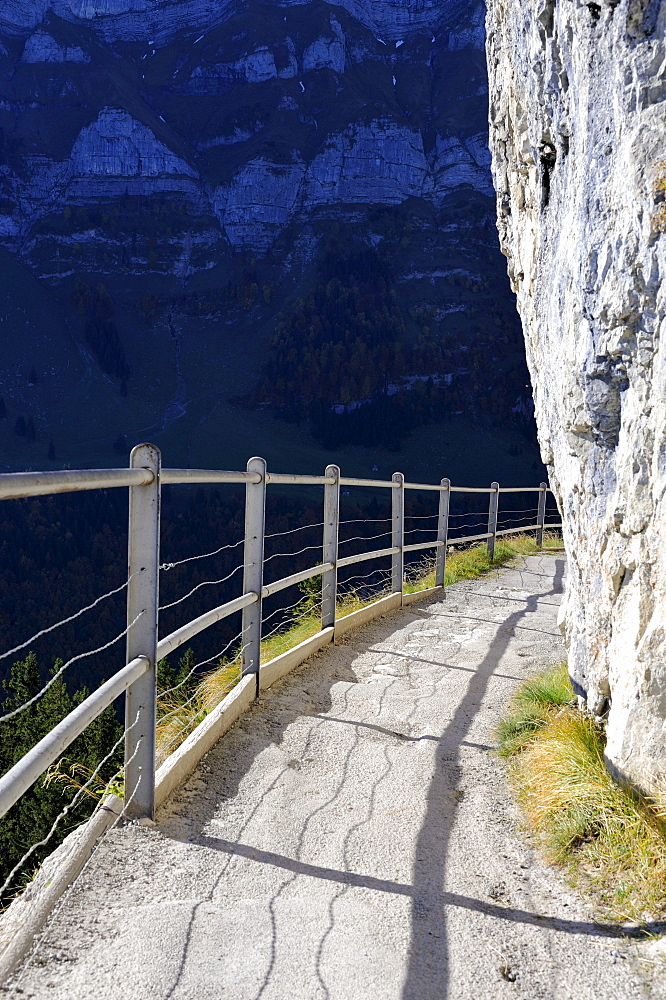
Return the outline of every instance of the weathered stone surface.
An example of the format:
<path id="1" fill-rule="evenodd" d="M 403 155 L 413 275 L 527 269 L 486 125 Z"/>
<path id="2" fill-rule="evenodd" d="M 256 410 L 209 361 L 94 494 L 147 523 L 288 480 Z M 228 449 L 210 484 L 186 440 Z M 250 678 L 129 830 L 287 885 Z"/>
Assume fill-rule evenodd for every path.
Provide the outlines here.
<path id="1" fill-rule="evenodd" d="M 666 302 L 666 74 L 666 2 L 637 0 L 581 5 L 491 0 L 487 19 L 491 136 L 500 236 L 518 298 L 534 386 L 541 447 L 562 512 L 570 572 L 563 624 L 569 649 L 570 668 L 579 693 L 593 712 L 602 713 L 609 706 L 607 755 L 613 768 L 645 788 L 666 779 Z"/>
<path id="2" fill-rule="evenodd" d="M 336 202 L 398 204 L 408 197 L 421 195 L 428 168 L 421 134 L 397 123 L 376 121 L 366 126 L 357 125 L 340 135 L 331 137 L 326 147 L 313 161 L 308 174 L 305 199 L 307 205 L 328 204 Z"/>
<path id="3" fill-rule="evenodd" d="M 345 67 L 345 38 L 340 24 L 333 16 L 330 21 L 332 37 L 320 37 L 304 50 L 302 63 L 304 72 L 324 68 L 329 68 L 338 73 L 344 73 Z"/>
<path id="4" fill-rule="evenodd" d="M 159 142 L 149 128 L 134 119 L 124 110 L 113 108 L 105 108 L 91 125 L 82 130 L 73 147 L 71 157 L 73 169 L 78 176 L 113 177 L 136 177 L 149 178 L 167 175 L 182 175 L 195 178 L 196 173 L 182 160 L 163 144 Z"/>
<path id="5" fill-rule="evenodd" d="M 234 247 L 247 247 L 261 252 L 269 248 L 281 231 L 285 228 L 294 212 L 305 170 L 305 164 L 279 165 L 260 158 L 244 165 L 229 185 L 220 186 L 213 196 L 213 208 L 222 225 L 229 240 Z"/>
<path id="6" fill-rule="evenodd" d="M 57 41 L 44 30 L 38 30 L 27 39 L 22 56 L 22 61 L 26 63 L 60 63 L 67 62 L 86 63 L 90 62 L 90 57 L 80 46 L 67 46 L 59 45 Z"/>

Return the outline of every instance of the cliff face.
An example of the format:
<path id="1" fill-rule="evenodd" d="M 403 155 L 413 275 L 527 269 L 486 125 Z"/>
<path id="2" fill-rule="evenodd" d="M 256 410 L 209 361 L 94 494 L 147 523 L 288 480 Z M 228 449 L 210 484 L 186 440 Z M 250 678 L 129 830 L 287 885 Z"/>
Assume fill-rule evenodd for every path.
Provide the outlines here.
<path id="1" fill-rule="evenodd" d="M 540 444 L 562 512 L 570 576 L 563 620 L 571 671 L 579 694 L 597 715 L 609 709 L 607 759 L 622 774 L 647 789 L 666 776 L 666 215 L 666 4 L 661 0 L 625 0 L 584 4 L 490 0 L 487 21 L 490 92 L 490 135 L 501 244 L 518 298 L 533 383 Z"/>
<path id="2" fill-rule="evenodd" d="M 103 259 L 109 269 L 139 271 L 151 260 L 150 270 L 181 274 L 181 259 L 192 230 L 176 220 L 167 239 L 153 233 L 154 252 L 125 253 L 127 230 L 141 235 L 136 199 L 163 198 L 196 223 L 198 237 L 209 250 L 189 266 L 205 271 L 230 252 L 266 253 L 292 221 L 302 226 L 315 210 L 340 205 L 397 205 L 416 197 L 440 209 L 451 194 L 474 192 L 484 196 L 473 212 L 473 224 L 485 227 L 491 186 L 485 126 L 486 87 L 481 58 L 483 43 L 482 11 L 479 3 L 388 2 L 349 0 L 348 4 L 231 2 L 120 0 L 54 0 L 28 6 L 0 0 L 0 33 L 5 32 L 0 62 L 7 79 L 0 111 L 5 154 L 0 158 L 0 239 L 25 256 L 44 277 L 57 278 L 74 271 L 66 250 L 69 242 L 93 271 Z M 63 227 L 62 214 L 67 207 L 88 210 L 94 205 L 107 219 L 106 227 L 74 213 Z"/>

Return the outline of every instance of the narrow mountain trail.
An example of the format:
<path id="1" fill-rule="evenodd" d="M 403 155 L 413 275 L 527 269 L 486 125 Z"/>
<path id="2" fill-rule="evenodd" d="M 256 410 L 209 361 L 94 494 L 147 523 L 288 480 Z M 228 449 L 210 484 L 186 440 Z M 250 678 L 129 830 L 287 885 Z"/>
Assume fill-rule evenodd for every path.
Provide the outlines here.
<path id="1" fill-rule="evenodd" d="M 513 690 L 537 668 L 557 661 L 563 653 L 556 621 L 564 568 L 562 555 L 528 556 L 483 580 L 461 582 L 440 595 L 381 619 L 314 657 L 259 700 L 210 753 L 178 797 L 160 812 L 156 827 L 130 825 L 109 834 L 54 917 L 27 964 L 7 990 L 25 997 L 167 1000 L 529 1000 L 658 997 L 653 968 L 640 959 L 639 946 L 614 929 L 597 927 L 586 905 L 537 859 L 519 832 L 517 811 L 506 787 L 502 764 L 492 753 L 494 729 Z"/>

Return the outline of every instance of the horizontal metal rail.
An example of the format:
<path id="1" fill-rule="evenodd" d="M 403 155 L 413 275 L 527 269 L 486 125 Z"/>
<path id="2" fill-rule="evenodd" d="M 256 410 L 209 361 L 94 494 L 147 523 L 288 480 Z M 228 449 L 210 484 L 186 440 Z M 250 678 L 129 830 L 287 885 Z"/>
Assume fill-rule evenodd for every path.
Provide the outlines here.
<path id="1" fill-rule="evenodd" d="M 14 498 L 119 487 L 138 486 L 146 486 L 153 483 L 155 477 L 151 469 L 134 468 L 103 470 L 68 470 L 56 472 L 36 472 L 8 473 L 0 475 L 0 499 Z"/>
<path id="2" fill-rule="evenodd" d="M 434 491 L 439 493 L 444 492 L 448 492 L 450 488 L 448 487 L 443 487 L 438 484 L 416 484 L 405 482 L 403 487 L 406 489 L 422 491 Z"/>
<path id="3" fill-rule="evenodd" d="M 326 562 L 280 579 L 262 587 L 262 597 L 267 598 L 280 591 L 335 568 L 335 564 L 330 562 Z"/>
<path id="4" fill-rule="evenodd" d="M 453 539 L 449 538 L 448 543 L 449 547 L 472 541 L 479 541 L 490 538 L 492 536 L 492 532 L 487 532 Z"/>
<path id="5" fill-rule="evenodd" d="M 538 524 L 530 524 L 517 527 L 499 530 L 495 533 L 498 537 L 504 535 L 517 534 L 529 531 L 538 530 L 539 526 Z"/>
<path id="6" fill-rule="evenodd" d="M 266 477 L 266 482 L 270 484 L 285 484 L 308 485 L 334 485 L 336 481 L 333 477 L 300 475 L 296 474 L 284 474 L 268 473 Z"/>
<path id="7" fill-rule="evenodd" d="M 507 529 L 498 530 L 495 535 L 499 536 L 513 534 L 517 534 L 529 531 L 539 530 L 539 525 L 535 523 Z M 561 524 L 544 524 L 543 528 L 547 531 L 552 528 L 558 528 L 562 526 Z"/>
<path id="8" fill-rule="evenodd" d="M 542 487 L 501 487 L 498 492 L 501 494 L 508 493 L 517 493 L 538 492 L 542 492 Z M 548 487 L 547 492 L 552 492 Z"/>
<path id="9" fill-rule="evenodd" d="M 388 488 L 398 488 L 402 485 L 390 480 L 386 481 L 345 477 L 340 477 L 339 481 L 341 486 L 364 486 Z"/>
<path id="10" fill-rule="evenodd" d="M 100 469 L 96 470 L 65 470 L 57 472 L 34 472 L 0 474 L 0 499 L 109 488 L 149 485 L 153 482 L 153 472 L 148 469 Z M 218 470 L 172 469 L 161 469 L 160 481 L 163 485 L 184 484 L 233 484 L 258 483 L 261 478 L 258 473 L 251 472 Z M 270 484 L 318 485 L 333 485 L 336 481 L 332 477 L 291 474 L 268 473 L 265 481 Z M 488 488 L 457 487 L 405 482 L 404 489 L 439 492 L 488 493 L 493 491 Z M 399 488 L 401 484 L 391 481 L 346 477 L 340 477 L 340 486 Z M 499 493 L 541 492 L 540 487 L 501 487 Z"/>
<path id="11" fill-rule="evenodd" d="M 249 483 L 257 483 L 261 480 L 258 473 L 216 470 L 174 469 L 161 469 L 160 480 L 162 484 L 184 484 Z"/>
<path id="12" fill-rule="evenodd" d="M 184 643 L 205 629 L 238 611 L 242 610 L 258 601 L 258 595 L 254 593 L 247 593 L 215 608 L 193 620 L 159 641 L 157 645 L 157 658 L 161 659 L 168 655 Z"/>
<path id="13" fill-rule="evenodd" d="M 462 487 L 450 486 L 449 488 L 450 492 L 469 493 L 487 494 L 496 492 L 496 490 L 489 488 L 474 488 Z"/>
<path id="14" fill-rule="evenodd" d="M 344 557 L 337 560 L 337 567 L 340 568 L 371 559 L 376 558 L 381 558 L 399 553 L 401 549 L 399 545 L 386 548 Z"/>
<path id="15" fill-rule="evenodd" d="M 131 661 L 102 685 L 73 710 L 9 770 L 0 779 L 0 816 L 14 804 L 95 718 L 107 708 L 136 681 L 151 668 L 148 658 L 141 656 Z"/>
<path id="16" fill-rule="evenodd" d="M 423 550 L 430 548 L 437 548 L 445 545 L 445 541 L 436 540 L 425 542 L 408 544 L 403 547 L 403 552 L 411 552 Z"/>

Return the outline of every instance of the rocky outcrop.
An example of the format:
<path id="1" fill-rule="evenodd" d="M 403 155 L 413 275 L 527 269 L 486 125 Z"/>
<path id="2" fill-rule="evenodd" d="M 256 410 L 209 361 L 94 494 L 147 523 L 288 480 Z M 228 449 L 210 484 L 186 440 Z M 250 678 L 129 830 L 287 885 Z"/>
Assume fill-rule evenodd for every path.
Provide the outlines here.
<path id="1" fill-rule="evenodd" d="M 149 221 L 152 253 L 177 271 L 185 243 L 184 214 L 197 219 L 206 233 L 200 267 L 212 268 L 219 248 L 265 255 L 290 225 L 303 226 L 336 206 L 395 206 L 419 198 L 438 213 L 455 194 L 493 195 L 484 131 L 486 89 L 479 49 L 483 34 L 482 7 L 474 0 L 439 6 L 429 0 L 349 0 L 347 7 L 313 3 L 264 4 L 257 0 L 40 0 L 28 7 L 0 0 L 0 23 L 27 34 L 23 42 L 5 33 L 9 48 L 0 55 L 0 68 L 10 82 L 0 105 L 0 142 L 14 150 L 1 169 L 0 241 L 29 256 L 43 274 L 54 241 L 64 249 L 70 238 L 78 262 L 96 259 L 92 247 L 105 247 L 97 256 L 108 267 L 131 267 L 127 253 L 119 260 L 120 231 L 141 230 L 137 213 L 154 212 L 170 219 L 166 241 Z M 113 34 L 136 43 L 131 49 L 103 41 Z M 466 229 L 487 217 L 486 205 L 466 220 Z M 167 43 L 177 17 L 185 35 Z M 147 198 L 170 203 L 159 209 L 140 202 Z"/>
<path id="2" fill-rule="evenodd" d="M 70 46 L 58 44 L 55 39 L 44 30 L 38 30 L 27 39 L 21 59 L 25 63 L 61 63 L 65 62 L 84 63 L 90 62 L 90 57 L 81 47 L 74 45 Z"/>
<path id="3" fill-rule="evenodd" d="M 501 243 L 518 298 L 533 381 L 541 447 L 562 512 L 570 571 L 563 623 L 575 688 L 592 713 L 608 715 L 608 760 L 618 773 L 648 789 L 666 780 L 666 314 L 666 4 L 661 0 L 624 0 L 583 4 L 490 0 L 487 20 L 491 141 Z"/>
<path id="4" fill-rule="evenodd" d="M 189 190 L 193 187 L 183 179 L 198 176 L 188 164 L 157 139 L 150 129 L 121 109 L 105 108 L 93 123 L 81 131 L 72 149 L 70 161 L 74 179 L 68 193 L 71 198 L 106 197 L 121 193 L 149 194 L 153 191 L 170 190 Z"/>

